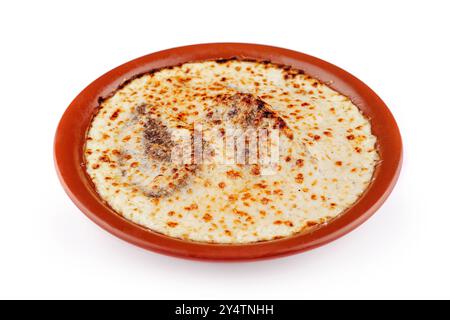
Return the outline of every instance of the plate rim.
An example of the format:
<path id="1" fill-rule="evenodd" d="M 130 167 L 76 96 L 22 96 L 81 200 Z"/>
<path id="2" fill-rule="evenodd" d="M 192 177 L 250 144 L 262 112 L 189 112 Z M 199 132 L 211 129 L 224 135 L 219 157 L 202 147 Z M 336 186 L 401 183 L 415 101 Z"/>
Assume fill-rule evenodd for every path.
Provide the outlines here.
<path id="1" fill-rule="evenodd" d="M 307 251 L 326 244 L 343 236 L 356 228 L 367 220 L 380 208 L 394 188 L 400 173 L 403 155 L 403 146 L 400 132 L 392 113 L 378 95 L 364 83 L 348 72 L 326 61 L 297 51 L 267 45 L 229 42 L 198 44 L 173 48 L 146 55 L 123 64 L 104 74 L 87 86 L 71 103 L 64 113 L 58 125 L 54 140 L 54 160 L 59 180 L 69 197 L 84 214 L 102 228 L 123 240 L 148 250 L 172 256 L 198 260 L 223 261 L 233 261 L 256 260 L 279 257 Z M 99 100 L 108 95 L 124 83 L 136 76 L 155 69 L 192 61 L 229 59 L 232 58 L 266 60 L 298 68 L 350 98 L 363 112 L 370 119 L 373 133 L 377 136 L 381 162 L 376 169 L 373 181 L 358 201 L 329 223 L 305 234 L 300 234 L 276 240 L 244 244 L 214 244 L 189 241 L 173 238 L 142 227 L 123 218 L 108 206 L 96 192 L 92 182 L 83 167 L 83 149 L 86 133 Z"/>

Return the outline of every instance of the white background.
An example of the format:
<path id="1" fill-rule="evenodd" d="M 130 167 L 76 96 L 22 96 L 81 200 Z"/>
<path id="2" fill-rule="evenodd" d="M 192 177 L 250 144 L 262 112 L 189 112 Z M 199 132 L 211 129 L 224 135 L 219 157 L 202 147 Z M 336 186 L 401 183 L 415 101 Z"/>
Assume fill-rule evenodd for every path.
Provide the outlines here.
<path id="1" fill-rule="evenodd" d="M 158 299 L 193 298 L 450 298 L 450 161 L 450 99 L 449 1 L 441 1 L 320 1 L 138 1 L 2 1 L 0 5 L 0 113 L 1 146 L 0 207 L 0 298 L 137 298 Z M 304 254 L 264 262 L 227 264 L 192 262 L 147 252 L 115 238 L 92 223 L 73 205 L 60 186 L 53 167 L 52 152 L 53 137 L 59 119 L 70 102 L 86 85 L 113 67 L 145 54 L 180 45 L 224 41 L 260 43 L 290 48 L 322 58 L 340 66 L 366 82 L 384 99 L 399 123 L 405 144 L 405 160 L 400 180 L 393 194 L 377 214 L 357 230 L 334 243 Z"/>

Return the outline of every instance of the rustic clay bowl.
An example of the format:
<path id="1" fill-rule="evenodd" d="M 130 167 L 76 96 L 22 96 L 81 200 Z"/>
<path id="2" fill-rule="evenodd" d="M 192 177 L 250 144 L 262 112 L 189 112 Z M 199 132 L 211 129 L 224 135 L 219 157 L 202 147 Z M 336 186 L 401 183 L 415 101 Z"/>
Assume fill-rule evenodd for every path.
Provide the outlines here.
<path id="1" fill-rule="evenodd" d="M 301 252 L 323 245 L 344 235 L 357 227 L 374 214 L 390 194 L 399 175 L 402 159 L 402 141 L 396 122 L 384 102 L 365 84 L 347 72 L 327 62 L 305 54 L 285 49 L 263 45 L 232 43 L 214 43 L 188 46 L 165 50 L 142 57 L 119 66 L 97 79 L 79 94 L 66 110 L 57 129 L 54 147 L 54 154 L 57 171 L 62 184 L 69 196 L 79 209 L 98 225 L 120 238 L 143 248 L 164 254 L 186 258 L 225 261 L 252 260 L 283 256 Z M 100 97 L 106 96 L 128 79 L 152 69 L 176 65 L 190 61 L 233 58 L 235 57 L 270 61 L 303 70 L 308 74 L 328 84 L 334 89 L 350 98 L 364 113 L 371 121 L 373 132 L 378 138 L 378 148 L 382 160 L 376 170 L 373 182 L 357 203 L 329 223 L 310 232 L 283 239 L 250 244 L 234 245 L 209 244 L 178 240 L 146 229 L 126 220 L 116 213 L 100 198 L 83 166 L 83 147 L 87 130 Z"/>

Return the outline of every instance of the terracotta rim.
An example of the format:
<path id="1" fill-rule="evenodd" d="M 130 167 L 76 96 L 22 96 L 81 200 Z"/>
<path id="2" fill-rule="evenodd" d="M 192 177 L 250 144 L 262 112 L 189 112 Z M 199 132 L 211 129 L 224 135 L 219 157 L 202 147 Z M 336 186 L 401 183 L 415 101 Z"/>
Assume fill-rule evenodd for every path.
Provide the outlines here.
<path id="1" fill-rule="evenodd" d="M 235 43 L 215 43 L 180 47 L 162 51 L 139 58 L 119 66 L 97 79 L 79 94 L 64 113 L 57 129 L 54 145 L 54 155 L 57 172 L 65 191 L 81 211 L 102 228 L 122 239 L 143 248 L 168 255 L 193 259 L 228 261 L 262 259 L 299 253 L 323 245 L 344 235 L 357 227 L 373 215 L 386 199 L 394 187 L 400 171 L 402 159 L 402 143 L 400 133 L 394 118 L 385 104 L 368 86 L 347 72 L 331 64 L 317 58 L 301 53 L 281 48 L 262 45 Z M 240 245 L 205 244 L 174 239 L 148 230 L 122 218 L 106 205 L 95 191 L 89 177 L 82 166 L 84 138 L 91 119 L 100 98 L 108 95 L 126 80 L 153 69 L 176 65 L 187 61 L 234 58 L 268 60 L 303 70 L 308 74 L 328 84 L 332 88 L 349 97 L 364 113 L 371 120 L 373 132 L 378 138 L 378 147 L 382 161 L 376 170 L 374 180 L 359 201 L 340 216 L 327 225 L 309 233 L 278 240 Z"/>

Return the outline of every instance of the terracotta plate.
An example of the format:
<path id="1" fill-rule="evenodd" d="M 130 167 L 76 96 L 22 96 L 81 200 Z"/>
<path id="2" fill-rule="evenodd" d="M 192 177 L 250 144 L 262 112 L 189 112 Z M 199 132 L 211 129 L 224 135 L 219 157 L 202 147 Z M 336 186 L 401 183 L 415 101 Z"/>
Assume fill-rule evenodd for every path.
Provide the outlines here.
<path id="1" fill-rule="evenodd" d="M 261 259 L 287 255 L 302 252 L 323 245 L 344 235 L 363 223 L 379 208 L 389 195 L 398 177 L 401 166 L 402 154 L 402 145 L 400 133 L 393 116 L 380 98 L 362 82 L 347 72 L 329 63 L 305 54 L 281 48 L 260 45 L 231 43 L 217 43 L 196 45 L 176 48 L 155 53 L 136 59 L 116 68 L 97 79 L 79 94 L 64 113 L 57 130 L 55 139 L 54 154 L 57 171 L 65 190 L 80 210 L 101 227 L 122 239 L 146 249 L 169 255 L 194 259 L 221 260 L 225 261 Z M 334 89 L 347 96 L 370 118 L 374 134 L 378 137 L 378 147 L 382 161 L 376 170 L 374 180 L 359 201 L 332 222 L 309 233 L 278 240 L 250 244 L 236 245 L 204 244 L 174 239 L 148 230 L 126 220 L 117 214 L 99 197 L 82 165 L 84 139 L 94 111 L 98 104 L 99 98 L 106 96 L 128 79 L 152 69 L 176 65 L 190 61 L 216 59 L 227 59 L 233 57 L 266 60 L 295 67 L 328 84 Z"/>

